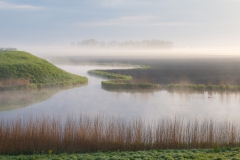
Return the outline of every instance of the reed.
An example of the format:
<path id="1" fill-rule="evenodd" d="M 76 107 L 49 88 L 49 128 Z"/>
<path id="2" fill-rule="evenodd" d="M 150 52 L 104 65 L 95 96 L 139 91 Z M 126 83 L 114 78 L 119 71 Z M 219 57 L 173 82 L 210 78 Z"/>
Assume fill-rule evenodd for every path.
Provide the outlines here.
<path id="1" fill-rule="evenodd" d="M 56 87 L 63 87 L 79 85 L 86 85 L 88 83 L 88 79 L 86 78 L 80 78 L 82 79 L 67 81 L 63 82 L 49 83 L 39 83 L 33 84 L 35 83 L 30 83 L 29 78 L 28 80 L 22 79 L 16 79 L 4 80 L 0 80 L 0 91 L 11 90 L 18 90 L 35 89 L 47 88 Z"/>
<path id="2" fill-rule="evenodd" d="M 102 81 L 101 85 L 103 89 L 108 90 L 128 90 L 141 89 L 139 90 L 145 89 L 156 90 L 160 90 L 161 88 L 161 86 L 157 84 L 147 83 L 136 83 L 132 81 L 122 80 L 111 80 L 107 81 Z"/>
<path id="3" fill-rule="evenodd" d="M 240 145 L 240 132 L 239 124 L 227 120 L 223 121 L 216 121 L 209 119 L 204 120 L 194 119 L 185 119 L 180 117 L 159 119 L 157 122 L 148 122 L 138 118 L 130 120 L 121 119 L 121 118 L 106 117 L 102 115 L 91 117 L 82 114 L 78 117 L 73 117 L 69 116 L 64 122 L 60 117 L 55 116 L 51 117 L 32 118 L 34 117 L 24 118 L 19 117 L 11 120 L 1 119 L 0 122 L 0 154 L 21 154 L 44 153 L 52 152 L 55 153 L 79 153 L 86 152 L 109 151 L 131 151 L 140 150 L 163 149 L 182 149 L 224 147 L 236 147 Z"/>
<path id="4" fill-rule="evenodd" d="M 166 89 L 171 90 L 200 90 L 204 91 L 202 90 L 213 91 L 238 91 L 240 90 L 240 86 L 234 85 L 212 85 L 196 84 L 168 84 L 166 87 Z"/>
<path id="5" fill-rule="evenodd" d="M 103 70 L 91 70 L 87 72 L 89 73 L 87 74 L 91 75 L 95 75 L 101 77 L 113 79 L 130 80 L 132 80 L 132 77 L 130 76 L 125 75 L 121 74 L 110 73 Z"/>
<path id="6" fill-rule="evenodd" d="M 29 78 L 25 79 L 21 78 L 16 78 L 18 79 L 10 79 L 4 80 L 0 80 L 0 87 L 3 87 L 16 86 L 29 85 L 30 83 L 30 79 Z"/>

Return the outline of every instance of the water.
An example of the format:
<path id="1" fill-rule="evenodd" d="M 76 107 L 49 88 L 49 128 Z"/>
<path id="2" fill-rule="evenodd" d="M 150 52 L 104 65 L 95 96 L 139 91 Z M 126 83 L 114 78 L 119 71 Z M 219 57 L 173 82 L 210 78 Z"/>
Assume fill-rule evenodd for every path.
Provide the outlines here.
<path id="1" fill-rule="evenodd" d="M 238 120 L 240 111 L 240 94 L 236 93 L 222 92 L 223 93 L 207 92 L 169 92 L 165 90 L 150 92 L 111 92 L 101 89 L 101 84 L 102 78 L 94 77 L 87 74 L 87 70 L 98 69 L 112 69 L 123 68 L 125 67 L 89 66 L 64 66 L 57 66 L 69 72 L 89 77 L 89 83 L 85 86 L 73 88 L 57 89 L 46 89 L 38 91 L 12 91 L 0 92 L 0 117 L 5 118 L 12 118 L 17 116 L 21 116 L 28 117 L 26 116 L 56 115 L 63 118 L 69 115 L 73 116 L 82 113 L 90 115 L 101 114 L 119 116 L 126 118 L 141 117 L 150 120 L 165 117 L 171 117 L 178 116 L 187 117 L 206 118 L 221 119 L 225 118 Z"/>

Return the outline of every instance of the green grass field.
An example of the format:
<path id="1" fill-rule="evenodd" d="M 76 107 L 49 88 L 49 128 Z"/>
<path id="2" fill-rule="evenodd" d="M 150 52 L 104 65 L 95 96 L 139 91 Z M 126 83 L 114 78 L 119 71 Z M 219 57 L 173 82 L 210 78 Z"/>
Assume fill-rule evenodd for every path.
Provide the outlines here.
<path id="1" fill-rule="evenodd" d="M 47 159 L 56 160 L 62 160 L 66 159 L 73 160 L 183 160 L 187 159 L 206 160 L 239 160 L 240 158 L 240 148 L 216 148 L 214 149 L 202 149 L 180 150 L 162 150 L 140 151 L 117 152 L 100 152 L 94 153 L 72 154 L 65 154 L 67 153 L 59 154 L 50 153 L 52 152 L 50 149 L 49 153 L 34 153 L 31 155 L 25 155 L 11 156 L 3 155 L 5 156 L 0 156 L 0 160 L 41 160 Z"/>
<path id="2" fill-rule="evenodd" d="M 87 78 L 72 74 L 62 70 L 45 60 L 32 55 L 29 53 L 21 51 L 0 51 L 0 88 L 5 89 L 13 88 L 19 86 L 26 86 L 30 88 L 40 88 L 46 86 L 62 86 L 72 84 L 78 84 L 87 82 Z"/>

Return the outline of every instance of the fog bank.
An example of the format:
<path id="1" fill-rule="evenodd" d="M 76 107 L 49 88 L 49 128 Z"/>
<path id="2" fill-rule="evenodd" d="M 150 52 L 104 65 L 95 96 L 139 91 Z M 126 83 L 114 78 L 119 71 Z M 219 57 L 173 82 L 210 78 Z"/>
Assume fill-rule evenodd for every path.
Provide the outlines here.
<path id="1" fill-rule="evenodd" d="M 176 48 L 168 49 L 150 49 L 152 48 L 145 49 L 147 48 L 139 49 L 127 49 L 129 48 L 123 49 L 125 48 L 117 49 L 112 48 L 110 49 L 100 49 L 102 48 L 97 49 L 89 48 L 91 49 L 83 48 L 75 48 L 68 46 L 39 46 L 35 47 L 31 46 L 31 47 L 22 46 L 16 49 L 21 50 L 23 50 L 27 52 L 29 52 L 37 56 L 41 57 L 72 56 L 105 56 L 103 57 L 110 56 L 122 56 L 129 57 L 127 56 L 146 57 L 155 57 L 178 58 L 184 58 L 188 57 L 192 58 L 197 57 L 195 58 L 217 57 L 240 57 L 240 49 L 238 48 L 180 48 L 174 47 Z"/>

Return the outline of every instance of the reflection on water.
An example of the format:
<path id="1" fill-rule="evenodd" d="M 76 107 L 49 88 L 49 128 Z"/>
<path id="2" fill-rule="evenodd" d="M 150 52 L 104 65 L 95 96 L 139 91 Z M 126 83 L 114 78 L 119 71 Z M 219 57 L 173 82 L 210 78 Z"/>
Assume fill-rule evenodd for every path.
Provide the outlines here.
<path id="1" fill-rule="evenodd" d="M 20 91 L 8 91 L 0 92 L 0 111 L 7 110 L 9 110 L 23 107 L 39 102 L 43 101 L 49 98 L 58 92 L 55 90 L 44 90 L 46 89 L 39 91 L 35 90 L 27 91 L 28 90 Z"/>
<path id="2" fill-rule="evenodd" d="M 89 115 L 95 115 L 99 113 L 102 113 L 106 115 L 114 115 L 126 118 L 141 117 L 150 120 L 165 117 L 172 117 L 178 115 L 185 117 L 191 117 L 204 118 L 209 117 L 215 119 L 220 119 L 224 118 L 233 119 L 239 119 L 240 107 L 240 93 L 220 92 L 169 92 L 165 90 L 149 92 L 111 92 L 101 89 L 101 82 L 103 79 L 87 75 L 87 70 L 98 69 L 107 69 L 116 68 L 118 67 L 94 66 L 58 66 L 61 68 L 70 72 L 88 77 L 89 79 L 88 85 L 59 92 L 50 98 L 38 103 L 30 105 L 30 103 L 25 105 L 26 107 L 9 111 L 4 111 L 0 112 L 0 117 L 14 117 L 17 115 L 42 115 L 40 114 L 58 115 L 63 118 L 70 114 L 73 115 L 78 115 L 81 113 L 85 113 Z"/>
<path id="3" fill-rule="evenodd" d="M 16 109 L 19 108 L 24 107 L 37 103 L 44 101 L 50 98 L 57 93 L 61 91 L 75 87 L 80 87 L 84 85 L 74 85 L 76 86 L 57 87 L 46 88 L 40 89 L 25 90 L 9 91 L 1 91 L 0 94 L 0 111 Z"/>
<path id="4" fill-rule="evenodd" d="M 147 94 L 152 93 L 160 91 L 160 89 L 128 89 L 114 88 L 106 88 L 102 86 L 101 87 L 102 89 L 108 91 L 108 92 L 119 93 L 129 93 L 136 94 L 134 93 Z"/>

